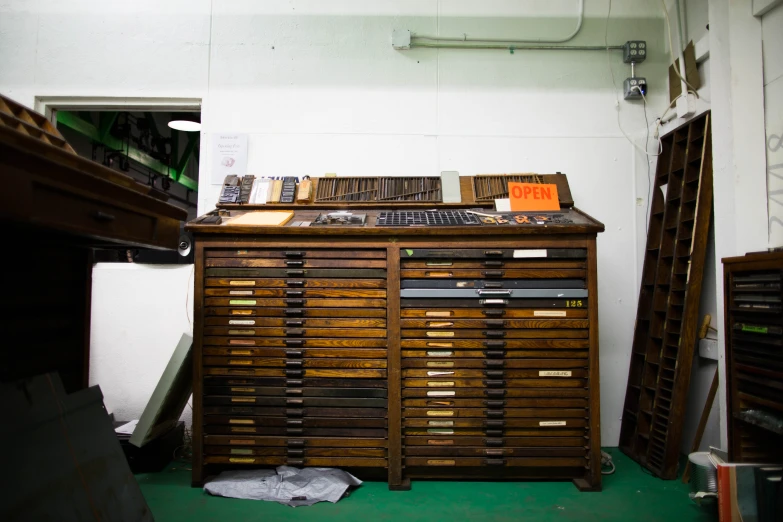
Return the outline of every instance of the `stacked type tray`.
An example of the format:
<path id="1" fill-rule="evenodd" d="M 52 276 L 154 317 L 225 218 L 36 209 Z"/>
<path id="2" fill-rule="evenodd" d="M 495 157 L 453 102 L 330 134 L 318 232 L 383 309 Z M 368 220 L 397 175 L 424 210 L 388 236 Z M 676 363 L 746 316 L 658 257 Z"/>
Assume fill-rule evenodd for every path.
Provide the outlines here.
<path id="1" fill-rule="evenodd" d="M 517 473 L 534 476 L 558 478 L 583 476 L 590 463 L 588 369 L 589 345 L 586 249 L 401 249 L 401 318 L 403 463 L 408 477 L 481 476 L 481 468 L 487 469 L 486 477 L 499 478 Z"/>
<path id="2" fill-rule="evenodd" d="M 205 464 L 320 466 L 335 467 L 387 467 L 387 396 L 386 249 L 279 249 L 249 248 L 245 249 L 209 249 L 205 253 L 202 371 L 203 452 Z"/>
<path id="3" fill-rule="evenodd" d="M 703 272 L 712 203 L 711 141 L 709 113 L 705 113 L 663 137 L 652 194 L 648 233 L 620 438 L 620 449 L 661 478 L 672 479 L 677 476 L 680 454 L 682 428 L 697 330 Z"/>
<path id="4" fill-rule="evenodd" d="M 736 258 L 724 259 L 725 336 L 726 342 L 727 403 L 729 458 L 732 462 L 753 463 L 783 463 L 783 295 L 781 288 L 783 277 L 783 253 L 760 253 Z"/>

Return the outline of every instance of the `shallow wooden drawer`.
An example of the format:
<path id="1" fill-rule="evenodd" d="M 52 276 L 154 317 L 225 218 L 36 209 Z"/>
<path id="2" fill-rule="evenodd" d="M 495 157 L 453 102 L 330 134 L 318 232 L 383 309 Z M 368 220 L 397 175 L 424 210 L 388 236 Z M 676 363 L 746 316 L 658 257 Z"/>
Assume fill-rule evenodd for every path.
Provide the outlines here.
<path id="1" fill-rule="evenodd" d="M 568 388 L 532 388 L 474 387 L 448 387 L 444 388 L 424 386 L 420 387 L 403 387 L 402 398 L 420 398 L 446 400 L 453 398 L 469 398 L 498 400 L 514 398 L 547 398 L 551 399 L 568 398 L 587 398 L 587 389 L 582 387 Z"/>
<path id="2" fill-rule="evenodd" d="M 386 348 L 387 338 L 370 339 L 360 338 L 351 339 L 337 338 L 301 338 L 297 337 L 281 338 L 253 337 L 229 337 L 209 336 L 203 338 L 203 345 L 208 346 L 243 347 L 278 347 L 299 348 L 303 347 L 314 348 Z"/>
<path id="3" fill-rule="evenodd" d="M 386 428 L 386 408 L 309 408 L 304 411 L 284 408 L 247 408 L 247 412 L 241 411 L 233 412 L 229 410 L 244 408 L 224 407 L 207 407 L 205 411 L 204 423 L 215 425 L 219 424 L 259 426 L 264 427 L 286 427 L 305 428 L 309 427 L 334 428 Z"/>
<path id="4" fill-rule="evenodd" d="M 429 320 L 444 320 L 462 318 L 514 319 L 535 318 L 539 319 L 548 318 L 568 319 L 575 318 L 587 318 L 587 309 L 574 308 L 548 309 L 537 310 L 533 309 L 476 308 L 472 309 L 456 308 L 449 309 L 441 306 L 433 308 L 406 308 L 401 310 L 401 318 L 423 318 Z"/>
<path id="5" fill-rule="evenodd" d="M 386 279 L 386 269 L 382 268 L 268 268 L 235 268 L 234 267 L 205 268 L 205 276 L 210 277 L 255 278 L 345 278 L 356 279 L 373 278 Z"/>
<path id="6" fill-rule="evenodd" d="M 131 240 L 148 243 L 157 241 L 157 218 L 115 206 L 34 182 L 32 199 L 37 202 L 30 211 L 32 221 L 39 224 L 45 224 L 60 229 L 65 225 L 72 232 L 104 238 Z"/>
<path id="7" fill-rule="evenodd" d="M 508 328 L 521 329 L 547 329 L 566 328 L 583 329 L 588 328 L 589 324 L 588 320 L 576 319 L 508 319 L 502 318 L 496 319 L 492 318 L 480 319 L 456 319 L 447 318 L 443 319 L 401 319 L 401 328 L 436 330 L 444 329 L 448 330 L 455 329 L 504 329 Z"/>
<path id="8" fill-rule="evenodd" d="M 457 329 L 415 329 L 403 328 L 401 332 L 401 338 L 448 339 L 470 339 L 474 338 L 485 339 L 587 339 L 589 335 L 588 329 L 575 329 L 571 330 L 561 329 L 517 329 L 495 330 Z"/>
<path id="9" fill-rule="evenodd" d="M 431 338 L 427 339 L 401 339 L 401 348 L 450 349 L 475 349 L 498 350 L 507 350 L 507 354 L 512 350 L 528 350 L 577 349 L 587 349 L 590 345 L 588 340 L 576 339 L 507 339 L 496 339 L 474 340 L 442 338 Z"/>
<path id="10" fill-rule="evenodd" d="M 228 376 L 265 377 L 285 377 L 289 379 L 300 379 L 307 377 L 344 378 L 350 379 L 357 378 L 387 378 L 387 373 L 385 369 L 322 369 L 318 368 L 314 369 L 310 368 L 306 369 L 273 369 L 204 367 L 204 375 Z"/>
<path id="11" fill-rule="evenodd" d="M 444 268 L 400 269 L 400 278 L 405 279 L 498 279 L 504 278 L 515 279 L 554 279 L 558 278 L 571 279 L 585 279 L 588 271 L 579 268 L 524 269 L 518 268 L 462 268 L 442 267 Z"/>
<path id="12" fill-rule="evenodd" d="M 588 404 L 586 399 L 580 398 L 502 398 L 498 399 L 480 398 L 458 398 L 445 397 L 441 398 L 407 398 L 403 400 L 403 408 L 425 408 L 429 409 L 446 408 L 481 408 L 486 409 L 523 408 L 587 408 Z"/>
<path id="13" fill-rule="evenodd" d="M 203 294 L 209 297 L 219 296 L 238 297 L 248 296 L 255 297 L 318 298 L 332 298 L 339 297 L 362 298 L 386 298 L 386 290 L 382 289 L 323 289 L 315 288 L 301 289 L 297 288 L 275 289 L 263 288 L 259 289 L 247 288 L 206 288 Z"/>
<path id="14" fill-rule="evenodd" d="M 222 298 L 224 297 L 212 298 L 207 297 L 205 301 L 206 306 L 228 307 L 276 307 L 285 309 L 294 308 L 385 308 L 386 304 L 386 299 L 362 299 L 334 298 L 330 299 L 312 298 L 257 298 L 253 297 L 243 298 L 238 297 L 234 298 Z"/>
<path id="15" fill-rule="evenodd" d="M 357 328 L 267 328 L 261 327 L 257 328 L 240 326 L 234 326 L 230 327 L 206 327 L 203 329 L 204 335 L 213 336 L 250 336 L 273 337 L 302 338 L 316 337 L 361 338 L 386 338 L 387 334 L 386 329 Z"/>
<path id="16" fill-rule="evenodd" d="M 586 269 L 586 262 L 582 260 L 538 260 L 534 261 L 511 259 L 493 259 L 480 260 L 473 259 L 459 260 L 401 260 L 401 268 L 406 269 L 432 270 L 465 269 L 489 269 L 502 268 L 509 269 L 542 270 L 581 269 Z"/>
<path id="17" fill-rule="evenodd" d="M 519 428 L 540 428 L 557 429 L 580 428 L 587 426 L 586 418 L 544 417 L 534 419 L 518 418 L 491 419 L 473 418 L 410 418 L 405 416 L 403 426 L 407 428 L 472 428 L 495 429 L 501 430 Z"/>
<path id="18" fill-rule="evenodd" d="M 464 436 L 438 437 L 414 436 L 406 436 L 404 442 L 406 449 L 416 446 L 429 446 L 435 448 L 446 446 L 477 446 L 497 448 L 510 447 L 535 447 L 539 448 L 548 447 L 577 447 L 583 450 L 588 441 L 583 437 L 540 436 L 518 437 L 501 437 L 497 438 Z"/>
<path id="19" fill-rule="evenodd" d="M 549 389 L 562 388 L 585 388 L 587 384 L 586 379 L 528 379 L 495 378 L 491 379 L 472 378 L 460 378 L 426 377 L 424 378 L 403 378 L 403 387 L 436 389 L 459 388 L 513 388 L 517 387 L 526 388 L 545 388 Z"/>
<path id="20" fill-rule="evenodd" d="M 262 465 L 269 466 L 287 465 L 301 467 L 305 466 L 320 467 L 386 467 L 386 459 L 378 458 L 344 457 L 306 457 L 302 459 L 293 459 L 286 457 L 265 457 L 243 456 L 206 456 L 204 460 L 206 464 Z"/>
<path id="21" fill-rule="evenodd" d="M 445 406 L 436 406 L 434 407 L 407 407 L 403 409 L 403 416 L 410 419 L 415 418 L 445 420 L 468 418 L 509 420 L 515 418 L 546 419 L 583 419 L 587 417 L 587 410 L 583 408 L 544 407 L 522 408 L 507 406 L 498 408 L 486 407 L 465 407 L 461 408 Z"/>
<path id="22" fill-rule="evenodd" d="M 264 427 L 252 425 L 205 425 L 203 429 L 205 434 L 212 435 L 248 436 L 253 435 L 266 436 L 291 437 L 370 437 L 377 438 L 386 437 L 388 433 L 386 429 L 349 427 L 337 428 L 298 428 L 276 427 Z"/>
<path id="23" fill-rule="evenodd" d="M 308 249 L 292 248 L 284 249 L 276 248 L 272 249 L 258 248 L 236 249 L 207 249 L 204 254 L 208 258 L 260 258 L 283 259 L 308 259 L 312 258 L 325 259 L 386 259 L 386 250 L 381 249 L 369 250 L 353 249 L 349 250 L 331 249 Z"/>
<path id="24" fill-rule="evenodd" d="M 247 447 L 225 446 L 205 446 L 204 451 L 205 455 L 258 456 L 286 456 L 291 458 L 332 457 L 365 457 L 386 458 L 387 454 L 387 450 L 383 448 L 322 448 L 310 447 L 306 449 L 295 449 L 291 450 L 283 447 Z"/>
<path id="25" fill-rule="evenodd" d="M 324 279 L 302 278 L 230 278 L 206 277 L 204 287 L 227 288 L 309 288 L 344 288 L 363 289 L 386 288 L 387 284 L 385 279 Z"/>
<path id="26" fill-rule="evenodd" d="M 452 466 L 486 467 L 490 466 L 505 467 L 566 467 L 585 466 L 588 462 L 587 458 L 569 457 L 485 457 L 481 458 L 475 457 L 434 458 L 422 457 L 405 457 L 404 461 L 406 466 L 418 466 L 435 467 Z"/>
<path id="27" fill-rule="evenodd" d="M 294 318 L 308 317 L 329 318 L 385 318 L 387 314 L 386 308 L 349 308 L 345 309 L 335 308 L 311 308 L 293 307 L 279 308 L 259 307 L 243 305 L 234 305 L 230 307 L 211 307 L 205 308 L 205 316 L 228 316 L 236 318 L 259 317 Z"/>
<path id="28" fill-rule="evenodd" d="M 504 438 L 525 437 L 579 437 L 584 438 L 587 434 L 587 430 L 583 428 L 560 428 L 556 429 L 546 428 L 492 428 L 488 427 L 470 428 L 441 428 L 419 427 L 407 427 L 403 429 L 406 440 L 410 436 L 424 436 L 433 439 L 437 438 L 470 437 Z"/>
<path id="29" fill-rule="evenodd" d="M 209 366 L 263 367 L 296 369 L 309 368 L 341 368 L 352 369 L 387 368 L 387 359 L 358 359 L 324 358 L 286 359 L 279 358 L 257 357 L 208 357 L 203 357 L 203 365 Z"/>
<path id="30" fill-rule="evenodd" d="M 587 378 L 587 371 L 583 369 L 571 369 L 565 370 L 550 367 L 546 369 L 465 369 L 458 368 L 428 369 L 410 368 L 402 370 L 403 378 L 410 377 L 446 379 L 475 378 L 498 379 L 536 379 L 540 380 L 549 379 L 556 381 L 547 385 L 557 387 L 560 380 L 570 380 L 574 378 Z"/>
<path id="31" fill-rule="evenodd" d="M 218 267 L 268 268 L 382 268 L 386 268 L 386 259 L 381 259 L 279 259 L 254 258 L 250 259 L 232 258 L 208 258 L 205 263 L 207 268 Z"/>
<path id="32" fill-rule="evenodd" d="M 496 448 L 441 445 L 439 446 L 411 446 L 405 448 L 405 457 L 421 456 L 438 457 L 446 456 L 459 457 L 483 457 L 487 458 L 512 457 L 585 457 L 587 450 L 583 447 L 506 447 Z"/>
<path id="33" fill-rule="evenodd" d="M 437 356 L 438 357 L 406 358 L 402 360 L 402 368 L 419 368 L 431 371 L 448 371 L 452 369 L 481 369 L 496 370 L 527 369 L 540 368 L 538 376 L 547 377 L 565 377 L 578 376 L 573 373 L 573 369 L 585 369 L 587 365 L 586 359 L 547 359 L 543 358 L 529 359 L 508 359 L 502 358 L 480 359 L 457 358 Z M 490 356 L 495 352 L 490 351 Z"/>
<path id="34" fill-rule="evenodd" d="M 302 396 L 304 388 L 345 388 L 349 389 L 358 388 L 387 388 L 384 380 L 370 378 L 362 379 L 316 378 L 303 378 L 305 379 L 270 377 L 236 376 L 218 376 L 206 375 L 203 382 L 205 387 L 215 386 L 244 387 L 252 387 L 276 389 L 289 389 L 287 394 L 293 396 Z M 314 397 L 317 392 L 313 391 Z"/>
<path id="35" fill-rule="evenodd" d="M 359 387 L 329 388 L 312 387 L 294 388 L 246 385 L 218 386 L 210 386 L 211 382 L 205 382 L 204 396 L 230 396 L 234 397 L 255 396 L 259 398 L 271 398 L 282 401 L 303 399 L 334 398 L 354 398 L 359 399 L 372 398 L 385 400 L 388 391 L 384 388 L 363 388 Z"/>
<path id="36" fill-rule="evenodd" d="M 442 349 L 432 348 L 424 350 L 402 350 L 403 367 L 410 367 L 406 361 L 413 359 L 418 359 L 417 364 L 429 367 L 438 365 L 429 365 L 428 362 L 448 361 L 453 360 L 456 368 L 460 366 L 456 362 L 463 359 L 484 359 L 505 361 L 506 368 L 518 362 L 532 366 L 539 363 L 538 361 L 550 359 L 586 359 L 589 354 L 589 350 L 570 350 L 560 349 L 552 350 L 490 349 L 480 350 L 441 348 Z M 586 361 L 582 361 L 582 366 L 586 365 Z"/>
<path id="37" fill-rule="evenodd" d="M 586 259 L 587 249 L 571 248 L 495 248 L 473 249 L 426 249 L 413 248 L 401 252 L 401 258 L 406 259 L 547 259 Z"/>
<path id="38" fill-rule="evenodd" d="M 378 359 L 385 359 L 387 355 L 386 349 L 353 349 L 331 348 L 249 348 L 219 347 L 206 346 L 201 350 L 204 356 L 257 357 L 289 358 L 296 359 L 309 358 Z"/>
<path id="39" fill-rule="evenodd" d="M 350 438 L 296 438 L 274 437 L 257 436 L 243 437 L 219 435 L 209 435 L 204 437 L 205 444 L 209 445 L 248 446 L 265 446 L 307 448 L 313 447 L 324 448 L 386 448 L 388 444 L 386 439 L 380 438 L 376 439 Z"/>
<path id="40" fill-rule="evenodd" d="M 290 397 L 268 396 L 255 396 L 241 395 L 235 396 L 205 395 L 204 402 L 205 406 L 217 405 L 250 406 L 298 408 L 387 408 L 387 398 L 367 397 Z"/>

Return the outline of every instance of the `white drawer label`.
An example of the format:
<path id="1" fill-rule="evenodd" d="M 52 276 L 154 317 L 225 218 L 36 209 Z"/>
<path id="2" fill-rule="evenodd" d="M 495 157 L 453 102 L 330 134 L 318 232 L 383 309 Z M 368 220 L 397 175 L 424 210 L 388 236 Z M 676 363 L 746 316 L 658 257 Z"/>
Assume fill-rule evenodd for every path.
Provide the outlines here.
<path id="1" fill-rule="evenodd" d="M 455 383 L 452 381 L 428 381 L 427 384 L 428 387 L 454 387 Z"/>
<path id="2" fill-rule="evenodd" d="M 229 324 L 232 325 L 255 325 L 255 320 L 241 320 L 231 319 L 233 320 L 229 320 Z"/>
<path id="3" fill-rule="evenodd" d="M 429 419 L 428 424 L 429 426 L 438 427 L 453 427 L 454 425 L 454 421 L 430 420 Z"/>
<path id="4" fill-rule="evenodd" d="M 544 377 L 572 377 L 572 371 L 564 371 L 539 371 L 539 376 Z"/>
<path id="5" fill-rule="evenodd" d="M 452 435 L 454 434 L 454 430 L 448 429 L 427 429 L 427 433 L 433 435 Z"/>
<path id="6" fill-rule="evenodd" d="M 538 426 L 566 426 L 566 421 L 540 421 Z"/>
<path id="7" fill-rule="evenodd" d="M 450 357 L 452 356 L 454 352 L 450 351 L 428 351 L 426 356 L 433 357 Z"/>
<path id="8" fill-rule="evenodd" d="M 231 295 L 243 295 L 248 296 L 248 295 L 252 296 L 254 291 L 252 290 L 233 290 L 229 291 L 230 296 Z"/>
<path id="9" fill-rule="evenodd" d="M 451 361 L 428 361 L 427 364 L 428 367 L 446 368 L 450 368 L 454 367 L 455 362 Z"/>
<path id="10" fill-rule="evenodd" d="M 524 250 L 514 250 L 513 255 L 514 258 L 536 258 L 547 257 L 547 249 L 526 249 Z"/>
<path id="11" fill-rule="evenodd" d="M 540 311 L 536 310 L 534 313 L 534 317 L 566 317 L 568 312 L 564 311 Z"/>
<path id="12" fill-rule="evenodd" d="M 456 391 L 428 391 L 427 394 L 428 397 L 452 397 L 456 395 Z"/>
<path id="13" fill-rule="evenodd" d="M 455 374 L 455 372 L 453 371 L 429 371 L 428 370 L 427 375 L 431 377 L 442 376 L 450 376 Z"/>

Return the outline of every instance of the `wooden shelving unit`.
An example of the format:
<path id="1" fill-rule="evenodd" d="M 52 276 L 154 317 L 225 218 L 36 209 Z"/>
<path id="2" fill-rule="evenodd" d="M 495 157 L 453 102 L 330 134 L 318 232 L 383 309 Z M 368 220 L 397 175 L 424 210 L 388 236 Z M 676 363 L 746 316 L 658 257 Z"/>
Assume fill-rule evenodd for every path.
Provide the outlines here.
<path id="1" fill-rule="evenodd" d="M 726 383 L 729 454 L 732 462 L 783 463 L 783 294 L 781 290 L 783 279 L 783 252 L 751 254 L 740 257 L 724 259 L 725 351 L 727 379 Z"/>
<path id="2" fill-rule="evenodd" d="M 699 306 L 707 238 L 712 204 L 712 178 L 710 116 L 709 111 L 663 137 L 652 194 L 652 202 L 629 374 L 621 429 L 620 446 L 624 452 L 661 478 L 672 479 L 677 476 L 682 423 L 685 409 L 698 323 Z"/>

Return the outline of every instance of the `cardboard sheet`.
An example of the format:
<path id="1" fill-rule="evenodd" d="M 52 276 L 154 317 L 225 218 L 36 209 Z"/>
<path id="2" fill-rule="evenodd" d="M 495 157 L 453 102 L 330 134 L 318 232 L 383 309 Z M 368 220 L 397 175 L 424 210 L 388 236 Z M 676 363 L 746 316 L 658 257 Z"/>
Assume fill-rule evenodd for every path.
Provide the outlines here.
<path id="1" fill-rule="evenodd" d="M 294 211 L 284 211 L 252 211 L 231 219 L 227 224 L 234 225 L 261 226 L 282 226 L 292 219 L 294 215 Z"/>

